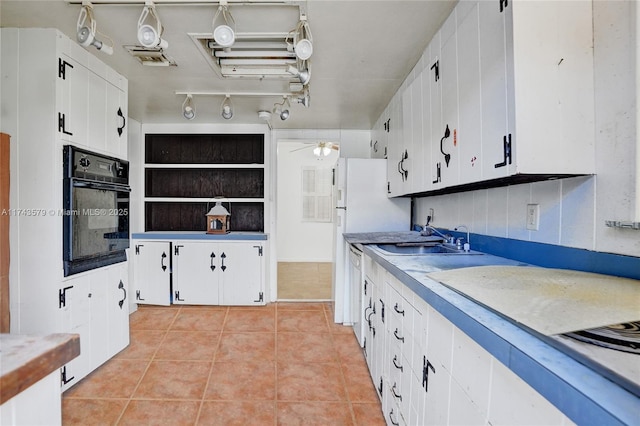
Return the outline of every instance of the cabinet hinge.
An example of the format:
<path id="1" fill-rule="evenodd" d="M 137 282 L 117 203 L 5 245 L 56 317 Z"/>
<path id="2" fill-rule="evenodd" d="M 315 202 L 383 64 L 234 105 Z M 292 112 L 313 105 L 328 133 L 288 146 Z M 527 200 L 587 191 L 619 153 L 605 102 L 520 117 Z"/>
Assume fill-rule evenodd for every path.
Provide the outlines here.
<path id="1" fill-rule="evenodd" d="M 434 71 L 434 78 L 436 82 L 439 81 L 439 60 L 436 60 L 432 66 L 429 68 Z"/>
<path id="2" fill-rule="evenodd" d="M 388 180 L 387 185 L 387 193 L 390 194 L 391 192 L 390 187 L 390 183 Z"/>
<path id="3" fill-rule="evenodd" d="M 62 80 L 66 80 L 66 68 L 67 66 L 71 68 L 74 66 L 61 58 L 59 58 L 58 67 L 58 77 L 64 79 Z"/>
<path id="4" fill-rule="evenodd" d="M 500 6 L 500 12 L 503 12 L 504 10 L 508 5 L 508 0 L 499 0 Z"/>
<path id="5" fill-rule="evenodd" d="M 145 246 L 141 244 L 135 246 L 135 254 L 138 255 L 140 254 L 140 248 Z"/>
<path id="6" fill-rule="evenodd" d="M 58 113 L 58 131 L 63 133 L 67 135 L 73 135 L 73 133 L 66 130 L 65 123 L 66 118 L 64 113 Z"/>
<path id="7" fill-rule="evenodd" d="M 503 136 L 503 161 L 494 165 L 495 168 L 505 167 L 507 164 L 512 164 L 512 145 L 511 134 Z"/>
<path id="8" fill-rule="evenodd" d="M 175 300 L 178 301 L 183 301 L 185 300 L 180 298 L 180 292 L 178 291 L 176 291 L 174 292 L 175 296 Z"/>
<path id="9" fill-rule="evenodd" d="M 257 300 L 254 300 L 255 303 L 259 303 L 263 302 L 264 298 L 263 292 L 259 292 L 259 296 Z"/>
<path id="10" fill-rule="evenodd" d="M 69 378 L 67 378 L 67 373 L 66 366 L 63 366 L 60 371 L 61 375 L 61 383 L 64 385 L 72 381 L 76 377 L 72 376 Z"/>
<path id="11" fill-rule="evenodd" d="M 434 184 L 441 182 L 441 163 L 439 162 L 437 162 L 436 167 L 436 179 L 431 182 Z"/>
<path id="12" fill-rule="evenodd" d="M 66 306 L 66 291 L 72 288 L 73 288 L 73 286 L 69 286 L 59 290 L 59 308 L 62 308 Z"/>
<path id="13" fill-rule="evenodd" d="M 181 247 L 185 247 L 182 245 L 175 245 L 174 248 L 174 255 L 179 256 L 179 252 Z"/>
<path id="14" fill-rule="evenodd" d="M 144 301 L 146 300 L 141 297 L 141 293 L 140 290 L 136 290 L 136 300 Z"/>
<path id="15" fill-rule="evenodd" d="M 258 245 L 254 246 L 253 247 L 257 249 L 258 249 L 258 256 L 263 256 L 263 247 Z"/>
<path id="16" fill-rule="evenodd" d="M 426 356 L 423 356 L 423 370 L 422 385 L 425 390 L 425 392 L 428 392 L 428 380 L 429 370 L 431 370 L 435 375 L 435 369 L 433 365 L 430 361 L 426 359 Z"/>

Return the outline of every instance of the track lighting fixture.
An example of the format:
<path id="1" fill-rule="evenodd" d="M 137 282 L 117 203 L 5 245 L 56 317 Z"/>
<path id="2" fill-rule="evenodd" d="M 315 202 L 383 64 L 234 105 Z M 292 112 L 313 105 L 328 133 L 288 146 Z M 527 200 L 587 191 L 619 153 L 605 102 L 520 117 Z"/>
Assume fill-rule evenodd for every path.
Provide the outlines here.
<path id="1" fill-rule="evenodd" d="M 96 22 L 93 16 L 93 7 L 91 3 L 87 1 L 84 1 L 77 22 L 77 42 L 84 47 L 93 46 L 102 52 L 109 55 L 113 55 L 113 47 L 106 44 L 96 38 L 97 26 Z"/>
<path id="2" fill-rule="evenodd" d="M 290 104 L 287 96 L 284 96 L 282 101 L 283 102 L 274 104 L 273 113 L 277 114 L 280 118 L 283 121 L 288 119 L 290 115 L 290 110 L 289 112 Z M 286 104 L 287 108 L 284 108 Z"/>
<path id="3" fill-rule="evenodd" d="M 154 3 L 149 0 L 145 0 L 145 6 L 139 18 L 137 33 L 138 40 L 143 47 L 148 48 L 166 49 L 168 46 L 168 42 L 161 38 L 164 30 L 159 17 L 156 12 Z M 156 27 L 144 23 L 148 16 L 155 18 Z"/>
<path id="4" fill-rule="evenodd" d="M 300 70 L 297 68 L 291 65 L 287 66 L 287 71 L 295 77 L 299 79 L 300 83 L 306 86 L 309 83 L 310 79 L 310 73 L 309 69 L 304 69 Z"/>
<path id="5" fill-rule="evenodd" d="M 296 28 L 289 33 L 293 35 L 293 49 L 298 59 L 302 61 L 306 61 L 311 57 L 313 50 L 312 38 L 308 22 L 305 15 L 301 14 L 300 20 L 296 26 Z"/>
<path id="6" fill-rule="evenodd" d="M 216 43 L 221 46 L 227 48 L 233 45 L 235 41 L 235 21 L 228 9 L 227 0 L 221 0 L 218 8 L 214 16 L 212 25 L 213 27 L 213 37 Z M 224 24 L 216 26 L 216 20 L 221 14 L 224 21 Z M 233 29 L 229 24 L 233 24 Z"/>
<path id="7" fill-rule="evenodd" d="M 183 110 L 183 115 L 186 119 L 190 120 L 194 119 L 196 114 L 195 107 L 193 103 L 193 98 L 191 94 L 188 94 L 182 106 Z"/>
<path id="8" fill-rule="evenodd" d="M 297 102 L 308 108 L 310 105 L 310 97 L 309 90 L 305 88 L 304 92 L 297 98 Z"/>
<path id="9" fill-rule="evenodd" d="M 221 106 L 221 115 L 224 119 L 228 120 L 232 118 L 233 116 L 233 109 L 230 97 L 230 95 L 225 95 L 225 97 Z"/>

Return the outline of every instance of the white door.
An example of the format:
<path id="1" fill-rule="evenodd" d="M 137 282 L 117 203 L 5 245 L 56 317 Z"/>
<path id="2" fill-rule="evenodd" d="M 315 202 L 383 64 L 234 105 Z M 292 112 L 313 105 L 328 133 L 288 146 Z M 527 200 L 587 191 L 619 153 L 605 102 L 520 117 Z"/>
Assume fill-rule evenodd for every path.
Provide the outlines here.
<path id="1" fill-rule="evenodd" d="M 218 305 L 219 301 L 219 283 L 221 275 L 221 264 L 222 252 L 219 244 L 210 242 L 176 241 L 173 247 L 173 303 L 178 304 Z"/>
<path id="2" fill-rule="evenodd" d="M 459 113 L 460 119 L 457 136 L 460 156 L 460 184 L 480 181 L 482 177 L 482 166 L 481 162 L 482 154 L 482 108 L 480 92 L 480 58 L 478 12 L 478 3 L 463 3 L 458 6 L 457 20 L 458 48 Z"/>
<path id="3" fill-rule="evenodd" d="M 171 259 L 170 242 L 160 241 L 143 241 L 137 240 L 133 248 L 133 258 L 135 299 L 136 303 L 168 306 L 171 302 L 170 295 L 170 266 Z"/>
<path id="4" fill-rule="evenodd" d="M 263 244 L 255 241 L 246 243 L 220 243 L 219 247 L 220 257 L 221 297 L 223 305 L 265 305 L 263 278 L 263 267 Z"/>
<path id="5" fill-rule="evenodd" d="M 509 165 L 499 166 L 504 160 L 504 139 L 507 134 L 508 123 L 507 102 L 507 60 L 505 46 L 505 14 L 510 12 L 501 13 L 499 9 L 487 2 L 479 2 L 478 8 L 479 14 L 479 44 L 481 61 L 480 65 L 482 112 L 482 162 L 483 180 L 507 176 L 509 171 Z"/>
<path id="6" fill-rule="evenodd" d="M 80 355 L 68 363 L 63 368 L 63 377 L 62 390 L 67 389 L 76 383 L 92 370 L 91 355 L 91 336 L 92 332 L 91 327 L 91 286 L 87 275 L 83 275 L 72 280 L 64 281 L 60 290 L 62 296 L 60 301 L 62 318 L 62 332 L 69 333 L 75 333 L 80 335 Z"/>
<path id="7" fill-rule="evenodd" d="M 58 115 L 58 135 L 63 140 L 86 146 L 87 140 L 87 124 L 89 107 L 88 102 L 89 70 L 66 55 L 61 55 L 59 66 L 65 71 L 59 74 L 58 80 L 60 91 L 60 101 Z"/>
<path id="8" fill-rule="evenodd" d="M 429 88 L 430 114 L 430 132 L 427 136 L 430 148 L 431 174 L 431 179 L 430 183 L 431 189 L 437 189 L 442 187 L 442 167 L 444 167 L 444 160 L 440 151 L 440 141 L 444 133 L 445 128 L 442 121 L 442 85 L 440 75 L 440 57 L 441 53 L 440 40 L 440 32 L 439 30 L 429 44 L 430 60 L 426 70 Z"/>
<path id="9" fill-rule="evenodd" d="M 107 286 L 109 290 L 108 294 L 107 307 L 109 322 L 109 333 L 108 335 L 110 356 L 114 355 L 129 345 L 129 297 L 130 297 L 128 284 L 129 268 L 128 262 L 124 262 L 115 265 L 109 269 L 108 280 Z"/>
<path id="10" fill-rule="evenodd" d="M 439 73 L 442 81 L 442 130 L 438 144 L 440 154 L 438 158 L 442 161 L 441 172 L 443 187 L 452 186 L 458 183 L 459 150 L 457 144 L 458 116 L 458 83 L 456 17 L 455 9 L 441 28 L 441 39 L 442 43 Z M 444 138 L 447 127 L 449 131 L 449 136 Z"/>
<path id="11" fill-rule="evenodd" d="M 92 72 L 88 72 L 88 79 L 89 83 L 88 90 L 89 105 L 91 109 L 91 113 L 88 117 L 87 139 L 83 143 L 92 151 L 97 150 L 101 152 L 108 152 L 106 149 L 106 127 L 107 105 L 107 89 L 108 83 L 100 76 Z"/>
<path id="12" fill-rule="evenodd" d="M 114 156 L 123 159 L 127 159 L 127 136 L 126 119 L 127 115 L 126 106 L 126 95 L 122 90 L 110 83 L 106 83 L 106 111 L 105 115 L 106 137 L 106 150 Z"/>

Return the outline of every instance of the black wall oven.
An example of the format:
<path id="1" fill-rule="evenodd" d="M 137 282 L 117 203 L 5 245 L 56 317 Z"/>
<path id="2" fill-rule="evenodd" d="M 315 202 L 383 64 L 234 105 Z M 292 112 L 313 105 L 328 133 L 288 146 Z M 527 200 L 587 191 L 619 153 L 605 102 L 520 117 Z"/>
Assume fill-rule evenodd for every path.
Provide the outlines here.
<path id="1" fill-rule="evenodd" d="M 90 152 L 67 144 L 63 150 L 63 165 L 64 169 L 63 190 L 63 252 L 64 276 L 70 275 L 116 263 L 126 261 L 126 250 L 129 246 L 129 202 L 130 188 L 128 184 L 129 164 L 125 161 Z"/>

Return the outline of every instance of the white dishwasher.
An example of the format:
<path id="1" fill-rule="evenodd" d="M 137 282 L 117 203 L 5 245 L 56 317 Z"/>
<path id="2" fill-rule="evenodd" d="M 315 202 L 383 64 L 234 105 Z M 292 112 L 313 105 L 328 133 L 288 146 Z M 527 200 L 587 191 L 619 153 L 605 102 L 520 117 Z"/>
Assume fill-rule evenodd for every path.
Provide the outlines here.
<path id="1" fill-rule="evenodd" d="M 362 251 L 354 245 L 350 245 L 349 261 L 349 278 L 351 306 L 350 313 L 352 325 L 355 335 L 361 347 L 363 343 L 364 327 L 362 308 L 363 298 L 362 282 L 363 278 L 362 273 Z"/>

